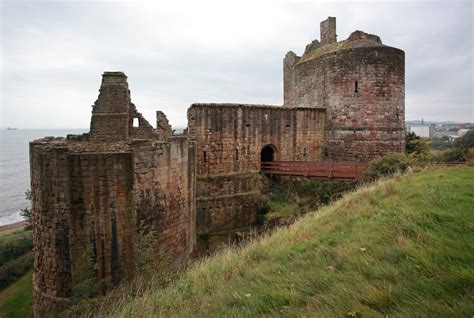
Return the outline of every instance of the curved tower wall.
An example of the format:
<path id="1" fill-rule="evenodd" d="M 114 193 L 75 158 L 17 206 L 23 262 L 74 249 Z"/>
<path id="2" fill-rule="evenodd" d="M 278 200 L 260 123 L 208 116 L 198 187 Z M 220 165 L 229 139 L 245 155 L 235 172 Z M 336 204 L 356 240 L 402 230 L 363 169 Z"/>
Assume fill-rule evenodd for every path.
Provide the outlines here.
<path id="1" fill-rule="evenodd" d="M 317 59 L 299 65 L 298 90 L 299 105 L 309 106 L 320 105 L 325 108 L 327 117 L 325 159 L 339 161 L 367 160 L 389 152 L 401 152 L 404 148 L 404 51 L 388 47 L 370 47 L 353 49 L 327 54 Z"/>
<path id="2" fill-rule="evenodd" d="M 347 40 L 327 45 L 310 47 L 311 51 L 299 57 L 290 52 L 284 59 L 284 105 L 288 107 L 320 107 L 326 109 L 326 126 L 325 159 L 336 161 L 364 161 L 389 152 L 400 152 L 404 150 L 405 69 L 404 52 L 398 49 L 382 45 L 378 37 L 357 31 Z"/>

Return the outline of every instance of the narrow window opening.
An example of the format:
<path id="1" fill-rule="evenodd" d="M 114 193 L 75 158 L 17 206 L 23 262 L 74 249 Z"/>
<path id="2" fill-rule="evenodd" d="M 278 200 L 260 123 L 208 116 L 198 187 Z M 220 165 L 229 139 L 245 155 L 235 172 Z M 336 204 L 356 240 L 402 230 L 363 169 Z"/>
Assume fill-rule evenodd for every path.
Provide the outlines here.
<path id="1" fill-rule="evenodd" d="M 235 151 L 235 155 L 237 162 L 239 159 L 239 153 L 237 148 Z"/>
<path id="2" fill-rule="evenodd" d="M 304 149 L 304 155 L 306 158 L 307 153 L 306 152 L 306 146 Z"/>
<path id="3" fill-rule="evenodd" d="M 207 160 L 207 153 L 205 150 L 203 153 L 203 160 L 206 164 Z"/>
<path id="4" fill-rule="evenodd" d="M 133 121 L 133 127 L 135 128 L 139 127 L 139 119 L 138 118 L 134 118 Z"/>
<path id="5" fill-rule="evenodd" d="M 358 81 L 355 81 L 355 88 L 354 92 L 357 93 L 358 93 Z"/>

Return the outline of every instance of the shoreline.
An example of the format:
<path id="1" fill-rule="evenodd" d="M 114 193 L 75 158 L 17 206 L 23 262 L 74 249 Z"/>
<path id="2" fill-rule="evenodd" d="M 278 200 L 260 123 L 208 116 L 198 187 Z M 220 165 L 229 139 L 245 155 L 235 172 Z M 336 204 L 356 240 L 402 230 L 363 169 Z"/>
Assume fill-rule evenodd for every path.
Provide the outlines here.
<path id="1" fill-rule="evenodd" d="M 0 232 L 10 230 L 15 229 L 26 226 L 27 225 L 27 221 L 25 220 L 21 221 L 19 221 L 14 223 L 3 225 L 0 226 Z"/>

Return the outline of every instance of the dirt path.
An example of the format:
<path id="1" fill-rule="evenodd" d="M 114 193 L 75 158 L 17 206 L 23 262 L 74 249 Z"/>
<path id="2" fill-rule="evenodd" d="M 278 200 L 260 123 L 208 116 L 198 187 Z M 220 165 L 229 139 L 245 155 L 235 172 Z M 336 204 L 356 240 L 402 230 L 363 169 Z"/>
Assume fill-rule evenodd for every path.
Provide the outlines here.
<path id="1" fill-rule="evenodd" d="M 18 222 L 10 224 L 0 226 L 0 233 L 6 231 L 19 228 L 27 225 L 27 222 L 25 221 L 22 221 Z"/>

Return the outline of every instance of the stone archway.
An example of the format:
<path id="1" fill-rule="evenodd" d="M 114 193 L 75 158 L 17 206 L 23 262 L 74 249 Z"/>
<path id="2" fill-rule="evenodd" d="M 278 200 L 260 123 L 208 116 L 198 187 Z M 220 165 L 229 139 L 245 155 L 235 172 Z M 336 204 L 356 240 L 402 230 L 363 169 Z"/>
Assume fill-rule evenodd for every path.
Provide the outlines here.
<path id="1" fill-rule="evenodd" d="M 264 146 L 261 151 L 261 155 L 260 160 L 261 158 L 261 163 L 266 162 L 270 162 L 275 160 L 277 155 L 275 146 L 269 144 L 265 146 Z"/>

